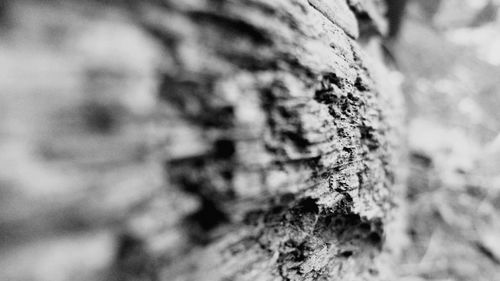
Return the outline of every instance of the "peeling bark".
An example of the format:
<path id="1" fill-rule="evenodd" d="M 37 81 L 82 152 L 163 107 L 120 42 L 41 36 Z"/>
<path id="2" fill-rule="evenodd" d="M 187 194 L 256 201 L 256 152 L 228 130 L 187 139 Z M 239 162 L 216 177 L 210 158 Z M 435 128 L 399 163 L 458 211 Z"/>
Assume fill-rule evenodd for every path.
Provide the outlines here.
<path id="1" fill-rule="evenodd" d="M 84 122 L 76 124 L 92 131 L 72 138 L 73 146 L 64 147 L 74 127 L 59 127 L 60 136 L 48 136 L 49 143 L 61 137 L 61 146 L 52 146 L 52 153 L 42 160 L 42 165 L 55 161 L 62 150 L 68 149 L 71 156 L 66 161 L 56 160 L 56 173 L 64 173 L 59 169 L 70 162 L 72 170 L 85 185 L 99 188 L 82 188 L 86 196 L 73 204 L 68 195 L 62 199 L 76 215 L 89 221 L 85 231 L 113 224 L 111 232 L 117 244 L 112 273 L 117 279 L 128 280 L 383 280 L 390 264 L 378 265 L 379 256 L 396 256 L 393 243 L 387 240 L 402 234 L 390 230 L 396 216 L 393 211 L 398 192 L 400 99 L 397 86 L 382 59 L 379 34 L 384 32 L 382 11 L 361 1 L 338 2 L 297 0 L 201 1 L 151 1 L 97 4 L 94 9 L 110 5 L 141 31 L 158 49 L 156 78 L 158 89 L 148 107 L 139 114 L 134 113 L 136 105 L 124 106 L 125 95 L 110 95 L 108 99 L 86 90 L 85 98 L 47 105 L 51 110 L 62 111 L 75 107 L 84 109 L 72 113 Z M 138 196 L 116 208 L 104 201 L 96 212 L 90 211 L 101 194 L 120 199 L 122 190 L 137 190 Z M 380 33 L 365 33 L 362 42 L 356 40 L 360 22 L 374 26 Z M 97 85 L 104 76 L 98 71 L 89 85 Z M 117 182 L 134 183 L 121 190 L 111 187 Z M 81 147 L 89 147 L 90 143 L 96 144 L 90 157 Z M 44 127 L 48 131 L 56 131 L 57 122 Z M 31 145 L 41 146 L 40 138 L 33 138 Z M 73 165 L 85 160 L 91 164 Z M 114 176 L 109 182 L 102 177 Z M 75 220 L 65 216 L 62 221 Z"/>

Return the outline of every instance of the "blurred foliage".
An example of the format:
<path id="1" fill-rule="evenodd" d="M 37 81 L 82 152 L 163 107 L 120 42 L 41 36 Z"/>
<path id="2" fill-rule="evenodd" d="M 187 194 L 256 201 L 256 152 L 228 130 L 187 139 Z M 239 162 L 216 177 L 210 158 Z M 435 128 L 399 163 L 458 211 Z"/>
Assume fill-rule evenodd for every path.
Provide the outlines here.
<path id="1" fill-rule="evenodd" d="M 411 242 L 406 252 L 401 272 L 401 280 L 500 280 L 500 222 L 498 218 L 500 206 L 500 135 L 500 84 L 498 80 L 500 73 L 500 21 L 497 17 L 500 1 L 429 0 L 411 2 L 408 8 L 407 17 L 397 49 L 398 64 L 406 79 L 404 86 L 410 112 L 408 128 L 411 162 L 408 184 L 409 215 L 408 230 Z"/>

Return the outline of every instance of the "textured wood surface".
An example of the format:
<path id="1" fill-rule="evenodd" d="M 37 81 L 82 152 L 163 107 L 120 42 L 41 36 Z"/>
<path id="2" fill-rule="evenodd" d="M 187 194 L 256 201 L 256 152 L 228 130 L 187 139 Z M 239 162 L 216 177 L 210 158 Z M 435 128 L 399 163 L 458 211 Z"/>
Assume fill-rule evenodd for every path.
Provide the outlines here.
<path id="1" fill-rule="evenodd" d="M 397 255 L 399 232 L 393 207 L 397 204 L 401 107 L 395 74 L 385 67 L 380 49 L 379 33 L 362 33 L 363 43 L 357 42 L 359 19 L 381 31 L 381 7 L 359 1 L 256 0 L 240 1 L 166 1 L 64 3 L 10 2 L 10 29 L 2 34 L 4 38 L 1 72 L 8 74 L 0 96 L 2 107 L 0 156 L 2 191 L 1 234 L 6 253 L 0 255 L 8 280 L 100 280 L 386 280 L 390 274 L 390 258 Z M 41 246 L 38 256 L 52 255 L 44 274 L 35 269 L 44 267 L 26 251 Z M 16 259 L 22 262 L 24 270 L 15 270 Z M 379 13 L 378 21 L 364 15 Z"/>

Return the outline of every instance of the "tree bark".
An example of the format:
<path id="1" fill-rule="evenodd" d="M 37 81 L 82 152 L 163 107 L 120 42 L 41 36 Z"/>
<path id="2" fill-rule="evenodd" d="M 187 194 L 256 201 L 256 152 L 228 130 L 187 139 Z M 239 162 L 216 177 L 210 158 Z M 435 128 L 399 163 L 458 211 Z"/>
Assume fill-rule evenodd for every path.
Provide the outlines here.
<path id="1" fill-rule="evenodd" d="M 81 30 L 83 26 L 114 23 L 119 28 L 111 37 L 89 37 L 90 50 L 99 50 L 98 39 L 112 46 L 102 53 L 95 51 L 76 75 L 84 87 L 71 96 L 67 91 L 51 92 L 44 98 L 36 91 L 15 89 L 1 98 L 11 114 L 0 126 L 3 137 L 0 154 L 13 156 L 0 158 L 2 165 L 12 165 L 12 158 L 22 167 L 10 167 L 0 178 L 6 185 L 7 200 L 31 205 L 24 207 L 3 206 L 2 235 L 15 242 L 14 253 L 28 243 L 62 235 L 71 241 L 87 233 L 94 239 L 102 232 L 106 238 L 98 241 L 116 253 L 104 262 L 109 268 L 93 278 L 124 280 L 387 280 L 390 276 L 391 259 L 397 255 L 401 233 L 394 208 L 398 200 L 402 110 L 397 84 L 397 74 L 386 66 L 381 44 L 386 28 L 381 3 L 367 1 L 285 0 L 267 1 L 261 0 L 151 1 L 107 1 L 87 3 L 13 4 L 21 15 L 24 8 L 43 19 L 49 5 L 53 16 L 72 15 L 51 25 L 57 27 L 68 21 L 83 22 L 67 28 L 71 31 Z M 112 50 L 135 36 L 142 45 L 121 55 Z M 27 199 L 19 190 L 37 191 L 46 186 L 48 195 Z M 63 32 L 61 47 L 75 38 Z M 132 60 L 137 55 L 148 62 Z M 90 256 L 100 253 L 97 245 Z M 113 42 L 113 38 L 126 38 L 122 41 Z"/>

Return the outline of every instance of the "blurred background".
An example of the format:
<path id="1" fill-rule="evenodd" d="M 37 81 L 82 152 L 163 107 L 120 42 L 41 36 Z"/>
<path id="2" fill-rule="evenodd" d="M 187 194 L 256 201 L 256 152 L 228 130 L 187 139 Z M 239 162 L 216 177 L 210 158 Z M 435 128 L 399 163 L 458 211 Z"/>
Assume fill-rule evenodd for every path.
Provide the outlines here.
<path id="1" fill-rule="evenodd" d="M 409 1 L 405 22 L 400 33 L 399 44 L 396 48 L 397 64 L 405 77 L 404 90 L 408 107 L 408 138 L 411 166 L 408 182 L 409 219 L 408 227 L 411 243 L 405 254 L 406 258 L 401 267 L 403 280 L 498 280 L 500 276 L 500 91 L 500 22 L 498 15 L 499 1 L 433 0 Z"/>
<path id="2" fill-rule="evenodd" d="M 119 234 L 124 227 L 150 233 L 148 220 L 159 219 L 143 216 L 141 203 L 161 197 L 162 168 L 156 164 L 151 148 L 165 140 L 155 109 L 157 81 L 156 70 L 161 67 L 162 54 L 155 40 L 129 20 L 125 12 L 102 4 L 88 5 L 74 1 L 0 1 L 0 280 L 109 280 L 121 278 L 109 275 L 119 249 L 141 252 L 140 247 L 129 250 L 130 239 Z M 401 72 L 408 110 L 407 127 L 410 169 L 408 173 L 408 242 L 398 273 L 401 280 L 500 280 L 500 19 L 498 15 L 500 0 L 409 0 L 397 43 L 388 51 L 397 70 Z M 179 204 L 179 210 L 193 209 L 193 202 L 174 194 L 162 204 Z M 155 249 L 184 238 L 174 233 L 169 237 L 153 239 Z M 167 225 L 176 219 L 162 213 L 161 218 Z M 153 206 L 160 214 L 164 207 L 159 203 Z"/>

